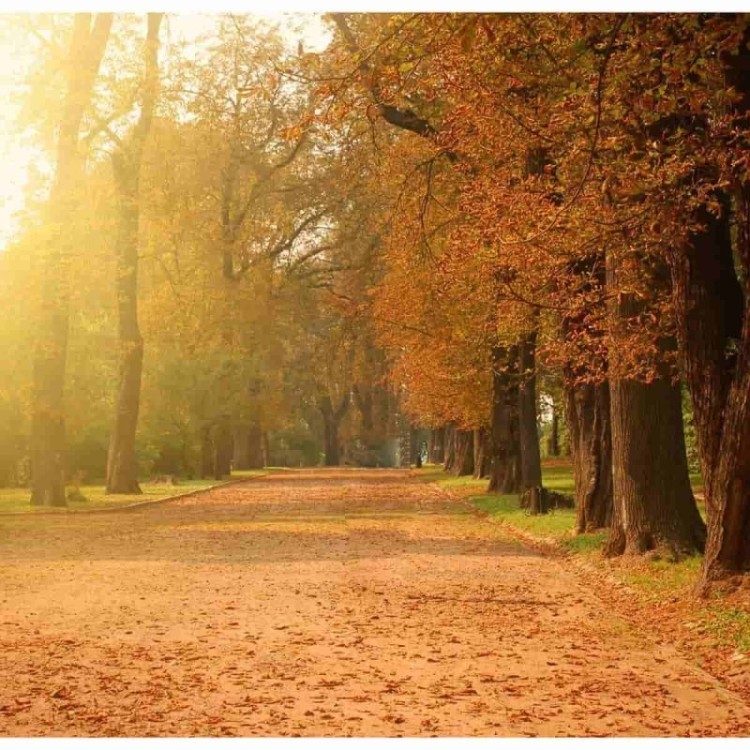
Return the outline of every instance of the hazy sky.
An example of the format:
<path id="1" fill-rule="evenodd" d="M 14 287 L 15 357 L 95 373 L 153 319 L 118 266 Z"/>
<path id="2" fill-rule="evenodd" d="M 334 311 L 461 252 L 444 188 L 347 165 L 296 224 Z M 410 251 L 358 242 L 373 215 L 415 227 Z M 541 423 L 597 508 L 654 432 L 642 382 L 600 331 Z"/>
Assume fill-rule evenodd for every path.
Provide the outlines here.
<path id="1" fill-rule="evenodd" d="M 30 62 L 26 40 L 15 34 L 1 34 L 0 39 L 0 250 L 13 236 L 16 226 L 13 216 L 23 207 L 24 193 L 29 167 L 33 164 L 44 168 L 47 157 L 32 147 L 28 136 L 21 132 L 16 124 L 17 106 L 12 100 L 22 88 L 25 71 Z M 329 38 L 329 33 L 319 14 L 269 13 L 256 14 L 277 19 L 286 31 L 290 44 L 296 45 L 301 38 L 306 49 L 312 51 L 325 47 Z M 205 13 L 185 15 L 169 14 L 164 25 L 163 38 L 173 42 L 183 40 L 190 43 L 213 28 L 217 16 Z"/>

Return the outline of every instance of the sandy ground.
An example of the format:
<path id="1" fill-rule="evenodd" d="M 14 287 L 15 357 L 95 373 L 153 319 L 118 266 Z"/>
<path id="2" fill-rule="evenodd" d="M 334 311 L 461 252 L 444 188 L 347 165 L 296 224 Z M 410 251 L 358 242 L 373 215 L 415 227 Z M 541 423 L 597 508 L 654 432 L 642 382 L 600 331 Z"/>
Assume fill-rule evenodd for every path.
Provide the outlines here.
<path id="1" fill-rule="evenodd" d="M 499 535 L 497 528 L 473 514 L 435 487 L 412 480 L 403 471 L 316 470 L 281 473 L 188 498 L 133 511 L 59 517 L 7 517 L 0 520 L 0 734 L 8 736 L 190 736 L 371 736 L 748 735 L 750 708 L 670 647 L 636 631 L 587 590 L 565 559 L 541 555 Z"/>

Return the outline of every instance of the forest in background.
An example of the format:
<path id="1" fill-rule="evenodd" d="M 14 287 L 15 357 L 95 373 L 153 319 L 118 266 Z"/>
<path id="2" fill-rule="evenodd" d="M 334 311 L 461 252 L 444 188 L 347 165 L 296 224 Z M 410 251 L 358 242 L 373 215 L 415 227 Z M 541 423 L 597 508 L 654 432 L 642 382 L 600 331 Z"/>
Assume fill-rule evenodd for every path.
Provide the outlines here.
<path id="1" fill-rule="evenodd" d="M 750 25 L 746 16 L 713 14 L 330 14 L 323 17 L 331 37 L 323 50 L 308 51 L 277 25 L 252 16 L 222 15 L 201 44 L 180 46 L 165 40 L 163 15 L 9 16 L 4 30 L 35 50 L 23 91 L 21 123 L 49 155 L 50 169 L 31 176 L 17 235 L 0 256 L 5 316 L 0 404 L 2 483 L 30 484 L 32 504 L 65 505 L 65 487 L 76 474 L 105 479 L 110 493 L 137 493 L 139 480 L 152 474 L 213 475 L 275 463 L 387 465 L 395 460 L 393 442 L 417 428 L 430 429 L 430 458 L 455 473 L 488 477 L 490 490 L 517 495 L 533 514 L 562 501 L 542 486 L 539 423 L 564 429 L 574 468 L 578 532 L 610 528 L 606 549 L 612 555 L 666 548 L 676 555 L 705 551 L 704 582 L 747 568 L 750 560 L 750 130 Z M 685 425 L 704 480 L 705 521 L 690 487 Z"/>

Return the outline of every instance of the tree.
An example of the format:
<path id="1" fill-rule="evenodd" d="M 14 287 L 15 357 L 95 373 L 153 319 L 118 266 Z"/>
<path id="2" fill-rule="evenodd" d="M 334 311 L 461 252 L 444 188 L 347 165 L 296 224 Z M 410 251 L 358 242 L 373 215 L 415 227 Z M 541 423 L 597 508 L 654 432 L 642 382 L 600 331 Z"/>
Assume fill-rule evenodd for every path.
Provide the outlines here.
<path id="1" fill-rule="evenodd" d="M 147 19 L 147 31 L 144 49 L 144 73 L 139 116 L 133 129 L 111 154 L 119 205 L 119 223 L 115 250 L 117 256 L 116 281 L 118 308 L 119 356 L 120 360 L 118 397 L 108 453 L 106 488 L 107 493 L 139 494 L 135 451 L 136 433 L 140 403 L 143 355 L 143 341 L 138 324 L 138 267 L 141 163 L 154 114 L 158 83 L 158 58 L 159 30 L 163 14 L 149 13 Z"/>
<path id="2" fill-rule="evenodd" d="M 32 505 L 66 506 L 64 468 L 65 436 L 63 396 L 69 320 L 67 278 L 70 248 L 68 244 L 69 231 L 81 186 L 82 173 L 79 146 L 81 125 L 107 43 L 113 19 L 112 14 L 96 14 L 81 13 L 74 16 L 66 68 L 66 90 L 57 138 L 56 168 L 50 194 L 46 219 L 56 230 L 50 238 L 43 258 L 42 307 L 36 338 L 33 371 L 31 439 Z"/>

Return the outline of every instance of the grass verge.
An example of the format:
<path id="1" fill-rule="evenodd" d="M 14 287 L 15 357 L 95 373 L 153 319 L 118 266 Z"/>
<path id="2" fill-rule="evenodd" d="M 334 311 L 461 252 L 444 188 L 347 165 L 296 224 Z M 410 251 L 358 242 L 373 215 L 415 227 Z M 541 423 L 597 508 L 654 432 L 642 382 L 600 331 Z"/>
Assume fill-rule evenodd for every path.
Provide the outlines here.
<path id="1" fill-rule="evenodd" d="M 221 486 L 229 481 L 265 475 L 266 470 L 234 471 L 231 478 L 226 480 L 203 479 L 197 480 L 178 480 L 178 484 L 151 483 L 147 480 L 141 483 L 142 494 L 125 494 L 105 495 L 104 485 L 81 485 L 80 490 L 86 501 L 69 501 L 67 507 L 56 509 L 44 507 L 32 507 L 29 502 L 31 491 L 27 488 L 0 488 L 0 513 L 27 513 L 54 512 L 63 513 L 119 507 L 136 503 L 170 498 L 198 490 Z"/>

